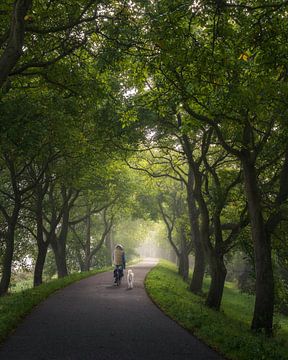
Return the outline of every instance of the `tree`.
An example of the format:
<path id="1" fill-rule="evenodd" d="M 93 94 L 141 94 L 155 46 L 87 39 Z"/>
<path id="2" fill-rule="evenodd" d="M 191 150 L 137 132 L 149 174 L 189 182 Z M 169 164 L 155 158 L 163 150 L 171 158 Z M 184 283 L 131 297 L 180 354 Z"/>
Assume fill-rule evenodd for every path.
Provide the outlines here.
<path id="1" fill-rule="evenodd" d="M 16 76 L 44 77 L 46 81 L 51 82 L 46 70 L 68 57 L 72 58 L 78 50 L 86 48 L 90 54 L 94 57 L 96 41 L 101 45 L 105 36 L 105 28 L 109 29 L 108 22 L 125 21 L 126 17 L 121 13 L 126 4 L 101 1 L 96 3 L 90 0 L 66 1 L 50 1 L 16 0 L 12 1 L 5 1 L 0 16 L 0 23 L 3 30 L 0 39 L 0 87 L 9 88 L 7 81 Z M 77 55 L 74 60 L 77 62 Z M 55 82 L 52 78 L 51 83 Z"/>
<path id="2" fill-rule="evenodd" d="M 183 196 L 183 183 L 178 190 L 177 188 L 177 184 L 170 184 L 169 188 L 165 188 L 162 180 L 161 186 L 159 182 L 158 185 L 162 190 L 158 196 L 158 204 L 160 212 L 167 229 L 167 238 L 177 256 L 178 262 L 178 272 L 186 282 L 189 275 L 189 254 L 191 253 L 193 246 L 193 242 L 191 238 L 189 238 L 187 228 L 187 206 L 185 203 Z"/>
<path id="3" fill-rule="evenodd" d="M 0 290 L 0 294 L 4 295 L 7 291 L 10 283 L 11 271 L 15 241 L 15 234 L 20 212 L 24 205 L 30 198 L 34 189 L 39 185 L 48 166 L 52 158 L 43 156 L 41 165 L 35 168 L 33 181 L 28 181 L 29 173 L 32 163 L 40 159 L 42 155 L 49 147 L 46 141 L 46 134 L 41 127 L 45 122 L 38 122 L 38 110 L 32 102 L 28 103 L 26 96 L 16 95 L 7 97 L 5 102 L 2 102 L 1 111 L 2 114 L 1 119 L 2 130 L 1 137 L 1 155 L 2 177 L 1 191 L 2 203 L 0 207 L 5 223 L 5 251 L 3 261 L 3 266 Z M 30 104 L 28 112 L 23 110 L 27 105 Z M 13 105 L 17 104 L 17 110 Z M 28 118 L 34 121 L 27 121 Z M 24 111 L 19 113 L 19 109 Z"/>
<path id="4" fill-rule="evenodd" d="M 140 106 L 139 111 L 137 108 L 141 128 L 145 129 L 146 137 L 140 148 L 138 157 L 137 155 L 134 160 L 132 155 L 129 161 L 129 166 L 133 168 L 144 172 L 153 178 L 170 178 L 176 181 L 180 181 L 184 186 L 186 193 L 190 227 L 189 236 L 190 240 L 188 242 L 192 241 L 195 259 L 192 279 L 190 285 L 191 291 L 198 293 L 202 291 L 202 287 L 205 270 L 205 266 L 204 249 L 200 237 L 199 212 L 197 208 L 193 191 L 193 178 L 191 171 L 187 170 L 187 164 L 189 166 L 185 152 L 181 147 L 181 131 L 178 127 L 177 122 L 171 113 L 170 105 L 167 105 L 165 112 L 158 109 L 156 103 L 152 114 L 144 108 L 146 102 L 151 104 L 150 92 L 136 98 L 134 107 Z M 157 124 L 156 116 L 157 110 L 161 113 L 159 115 L 160 119 L 159 124 Z M 146 151 L 147 155 L 143 155 Z"/>
<path id="5" fill-rule="evenodd" d="M 239 183 L 241 179 L 239 169 L 235 169 L 235 163 L 234 159 L 229 159 L 225 153 L 216 148 L 217 145 L 212 143 L 212 133 L 210 128 L 208 131 L 204 131 L 201 137 L 201 144 L 195 149 L 186 133 L 183 136 L 183 147 L 188 159 L 190 170 L 194 179 L 195 185 L 193 191 L 194 195 L 199 206 L 199 210 L 201 215 L 201 238 L 209 261 L 211 276 L 211 282 L 206 302 L 208 306 L 219 310 L 222 298 L 227 271 L 224 261 L 224 255 L 228 253 L 235 244 L 235 242 L 240 232 L 249 222 L 246 216 L 245 200 L 244 205 L 241 210 L 241 205 L 235 198 L 231 198 L 230 194 Z M 223 210 L 228 207 L 232 199 L 234 207 L 240 208 L 235 222 L 223 223 Z M 198 151 L 200 157 L 194 158 Z M 241 198 L 239 189 L 237 198 Z M 234 166 L 229 169 L 229 162 Z M 208 150 L 214 146 L 213 152 Z"/>
<path id="6" fill-rule="evenodd" d="M 260 4 L 257 0 L 248 5 L 236 4 L 201 3 L 197 5 L 164 2 L 148 5 L 150 9 L 145 18 L 147 30 L 141 39 L 154 54 L 145 63 L 146 84 L 157 92 L 159 106 L 162 112 L 168 101 L 179 110 L 184 109 L 191 118 L 182 126 L 193 129 L 194 124 L 212 127 L 225 151 L 239 159 L 243 170 L 245 189 L 252 228 L 252 236 L 254 244 L 256 275 L 256 300 L 252 328 L 256 330 L 264 329 L 268 335 L 272 330 L 274 291 L 271 255 L 271 233 L 283 219 L 281 215 L 286 197 L 283 192 L 283 183 L 279 180 L 286 171 L 286 159 L 284 142 L 275 147 L 274 136 L 278 135 L 282 139 L 285 127 L 283 122 L 286 112 L 282 105 L 287 92 L 285 79 L 286 69 L 282 51 L 285 40 L 283 36 L 288 22 L 282 17 L 286 7 L 286 2 L 275 4 Z M 266 207 L 260 190 L 262 186 L 261 171 L 269 167 L 269 162 L 273 180 L 279 185 L 272 210 Z M 281 155 L 277 172 L 272 164 L 275 160 L 276 153 Z M 272 162 L 266 151 L 273 143 Z M 275 30 L 276 23 L 281 25 Z M 277 43 L 272 39 L 277 38 Z"/>
<path id="7" fill-rule="evenodd" d="M 13 10 L 10 12 L 8 9 L 1 14 L 2 15 L 11 16 L 10 24 L 5 24 L 8 28 L 2 35 L 1 33 L 0 45 L 4 50 L 0 58 L 0 87 L 2 87 L 9 75 L 11 71 L 17 63 L 22 54 L 22 49 L 24 44 L 25 22 L 25 18 L 28 11 L 32 5 L 32 0 L 19 0 L 14 2 Z M 10 7 L 8 4 L 6 7 Z"/>
<path id="8" fill-rule="evenodd" d="M 76 249 L 79 264 L 82 271 L 89 271 L 93 257 L 97 254 L 102 247 L 113 225 L 113 206 L 115 203 L 116 199 L 108 201 L 107 194 L 103 204 L 97 204 L 97 199 L 89 197 L 86 191 L 84 208 L 85 208 L 83 217 L 79 214 L 79 201 L 77 205 L 77 213 L 80 218 L 76 219 L 72 219 L 68 222 L 77 244 Z M 102 234 L 97 236 L 97 232 Z"/>
<path id="9" fill-rule="evenodd" d="M 280 21 L 282 30 L 287 27 L 287 21 L 281 21 L 284 3 L 277 6 L 260 6 L 256 1 L 251 7 L 243 8 L 237 5 L 225 5 L 220 9 L 212 3 L 198 8 L 175 8 L 177 16 L 154 19 L 154 30 L 150 35 L 151 42 L 162 41 L 157 55 L 149 64 L 156 76 L 155 83 L 161 91 L 162 98 L 173 98 L 195 121 L 213 127 L 219 141 L 225 150 L 239 159 L 243 170 L 245 188 L 252 228 L 252 236 L 254 244 L 256 275 L 256 298 L 252 329 L 264 329 L 269 334 L 272 330 L 274 294 L 273 273 L 271 254 L 271 234 L 282 219 L 280 210 L 286 197 L 281 177 L 286 173 L 286 149 L 282 142 L 275 147 L 274 136 L 284 137 L 283 117 L 286 112 L 280 99 L 286 94 L 286 85 L 283 81 L 283 57 L 276 55 L 278 49 L 269 36 L 274 30 L 272 24 Z M 261 193 L 261 170 L 273 167 L 265 149 L 273 144 L 273 161 L 276 152 L 282 154 L 277 171 L 272 170 L 273 178 L 279 185 L 276 197 L 272 196 L 275 208 L 266 214 L 263 210 L 265 206 Z M 258 18 L 262 38 L 258 36 L 255 23 Z M 277 32 L 278 45 L 285 42 L 280 32 Z M 193 126 L 190 119 L 184 126 Z M 268 54 L 273 58 L 278 60 L 268 61 Z M 166 35 L 173 30 L 174 37 Z M 165 2 L 163 8 L 170 7 Z M 273 50 L 273 57 L 269 45 Z M 267 62 L 270 69 L 268 73 Z"/>

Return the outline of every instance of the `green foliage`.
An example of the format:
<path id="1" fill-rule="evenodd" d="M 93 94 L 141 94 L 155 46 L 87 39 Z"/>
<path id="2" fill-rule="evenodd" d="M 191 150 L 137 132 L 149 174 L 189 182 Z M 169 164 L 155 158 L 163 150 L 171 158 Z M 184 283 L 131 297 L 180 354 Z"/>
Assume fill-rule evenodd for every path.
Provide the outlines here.
<path id="1" fill-rule="evenodd" d="M 187 287 L 187 283 L 183 282 L 178 274 L 175 266 L 169 263 L 163 261 L 148 274 L 145 284 L 147 291 L 152 298 L 165 313 L 196 336 L 228 358 L 234 360 L 248 360 L 261 359 L 265 360 L 278 359 L 284 360 L 288 358 L 288 345 L 287 341 L 288 329 L 288 323 L 287 319 L 279 317 L 278 329 L 275 329 L 275 337 L 268 340 L 266 336 L 254 334 L 250 331 L 249 324 L 253 309 L 254 297 L 240 293 L 234 288 L 233 284 L 227 284 L 225 288 L 223 302 L 223 308 L 222 312 L 217 312 L 205 307 L 203 298 L 195 295 L 188 291 Z M 205 285 L 205 291 L 207 290 L 208 284 L 206 280 Z"/>

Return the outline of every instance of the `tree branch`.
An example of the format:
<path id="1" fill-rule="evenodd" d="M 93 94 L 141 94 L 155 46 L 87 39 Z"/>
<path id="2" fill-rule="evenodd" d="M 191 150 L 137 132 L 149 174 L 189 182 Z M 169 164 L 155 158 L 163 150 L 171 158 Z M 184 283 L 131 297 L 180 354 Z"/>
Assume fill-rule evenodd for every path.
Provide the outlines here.
<path id="1" fill-rule="evenodd" d="M 0 58 L 0 88 L 2 87 L 9 75 L 11 71 L 14 67 L 22 54 L 22 50 L 24 42 L 25 26 L 25 22 L 24 18 L 32 5 L 32 0 L 16 0 L 14 3 L 13 16 L 12 14 L 11 25 L 6 47 Z"/>

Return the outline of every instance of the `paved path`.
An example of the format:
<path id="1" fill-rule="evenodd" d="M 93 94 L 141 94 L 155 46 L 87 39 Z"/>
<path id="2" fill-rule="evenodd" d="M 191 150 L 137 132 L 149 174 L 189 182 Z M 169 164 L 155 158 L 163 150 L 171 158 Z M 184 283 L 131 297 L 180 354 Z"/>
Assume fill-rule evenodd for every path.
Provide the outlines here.
<path id="1" fill-rule="evenodd" d="M 119 288 L 111 285 L 112 279 L 112 273 L 103 273 L 77 282 L 54 294 L 36 308 L 17 329 L 0 350 L 0 360 L 7 360 L 105 360 L 213 360 L 222 360 L 220 356 L 204 345 L 163 314 L 151 301 L 145 293 L 143 281 L 148 271 L 154 264 L 150 262 L 144 262 L 133 267 L 135 278 L 135 286 L 133 290 L 127 290 L 125 280 Z"/>

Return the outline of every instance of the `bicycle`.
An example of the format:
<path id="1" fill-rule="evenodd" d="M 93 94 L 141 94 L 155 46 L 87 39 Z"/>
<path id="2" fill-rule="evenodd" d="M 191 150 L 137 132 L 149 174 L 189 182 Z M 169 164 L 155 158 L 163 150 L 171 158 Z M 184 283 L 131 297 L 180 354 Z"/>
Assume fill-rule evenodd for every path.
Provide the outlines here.
<path id="1" fill-rule="evenodd" d="M 114 279 L 115 277 L 114 284 L 116 286 L 120 286 L 121 284 L 121 279 L 123 275 L 122 270 L 119 266 L 117 266 L 114 271 Z"/>

